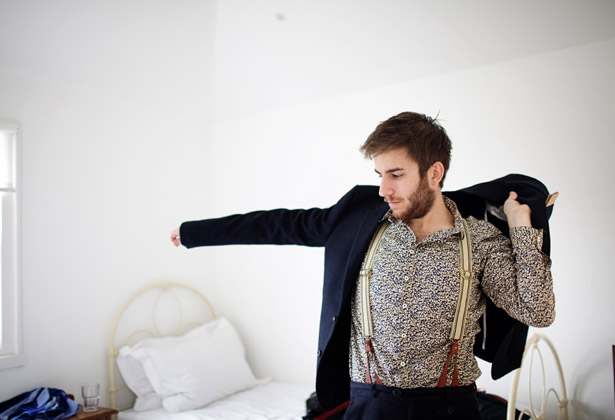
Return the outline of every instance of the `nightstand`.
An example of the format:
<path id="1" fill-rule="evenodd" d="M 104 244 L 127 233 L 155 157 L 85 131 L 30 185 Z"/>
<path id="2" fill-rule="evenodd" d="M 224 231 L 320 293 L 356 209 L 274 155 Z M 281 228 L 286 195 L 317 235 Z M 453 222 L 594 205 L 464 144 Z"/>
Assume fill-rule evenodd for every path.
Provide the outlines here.
<path id="1" fill-rule="evenodd" d="M 118 410 L 113 409 L 109 408 L 99 407 L 98 411 L 90 412 L 83 412 L 83 408 L 81 405 L 77 414 L 67 419 L 68 420 L 111 420 L 113 415 L 118 413 Z"/>

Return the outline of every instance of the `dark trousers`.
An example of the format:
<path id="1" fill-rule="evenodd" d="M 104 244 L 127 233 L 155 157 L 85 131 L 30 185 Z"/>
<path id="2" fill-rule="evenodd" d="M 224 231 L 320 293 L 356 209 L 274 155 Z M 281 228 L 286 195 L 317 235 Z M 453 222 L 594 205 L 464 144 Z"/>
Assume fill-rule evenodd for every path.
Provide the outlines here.
<path id="1" fill-rule="evenodd" d="M 481 420 L 476 397 L 476 385 L 467 386 L 440 388 L 402 389 L 385 386 L 351 382 L 350 404 L 346 411 L 344 418 L 346 420 L 473 420 Z"/>

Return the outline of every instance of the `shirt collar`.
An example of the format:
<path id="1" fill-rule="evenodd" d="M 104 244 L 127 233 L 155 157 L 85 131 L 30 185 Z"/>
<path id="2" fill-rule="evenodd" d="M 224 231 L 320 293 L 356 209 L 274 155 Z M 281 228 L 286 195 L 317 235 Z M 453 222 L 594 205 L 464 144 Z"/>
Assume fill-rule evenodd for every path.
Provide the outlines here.
<path id="1" fill-rule="evenodd" d="M 444 202 L 446 206 L 453 216 L 454 218 L 454 225 L 452 229 L 452 233 L 456 234 L 461 232 L 464 230 L 463 223 L 463 218 L 459 212 L 456 204 L 453 200 L 446 196 L 443 196 Z"/>
<path id="2" fill-rule="evenodd" d="M 456 204 L 453 200 L 446 196 L 443 196 L 444 202 L 446 207 L 450 211 L 454 218 L 454 224 L 452 229 L 448 230 L 452 234 L 457 234 L 464 230 L 463 223 L 463 218 L 459 212 Z M 386 213 L 381 219 L 380 222 L 387 220 L 391 223 L 393 223 L 397 221 L 405 225 L 406 224 L 393 217 L 391 208 Z"/>

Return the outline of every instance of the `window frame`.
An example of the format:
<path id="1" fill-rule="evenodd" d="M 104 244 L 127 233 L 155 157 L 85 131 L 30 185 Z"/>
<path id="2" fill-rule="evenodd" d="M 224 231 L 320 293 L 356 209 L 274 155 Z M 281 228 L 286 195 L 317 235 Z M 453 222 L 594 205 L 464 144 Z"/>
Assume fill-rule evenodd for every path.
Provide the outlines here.
<path id="1" fill-rule="evenodd" d="M 18 122 L 10 119 L 0 118 L 0 131 L 7 133 L 12 137 L 12 146 L 1 152 L 9 151 L 7 155 L 12 163 L 12 173 L 9 177 L 11 182 L 0 186 L 2 211 L 0 211 L 1 219 L 0 231 L 8 227 L 8 239 L 3 232 L 1 237 L 2 241 L 0 248 L 1 255 L 0 268 L 0 281 L 2 305 L 0 305 L 0 318 L 2 338 L 0 342 L 0 370 L 25 365 L 26 356 L 23 350 L 22 327 L 22 294 L 20 246 L 21 242 L 20 215 L 20 147 L 21 127 Z M 10 198 L 6 198 L 4 194 L 15 194 Z M 5 197 L 8 203 L 5 208 Z"/>

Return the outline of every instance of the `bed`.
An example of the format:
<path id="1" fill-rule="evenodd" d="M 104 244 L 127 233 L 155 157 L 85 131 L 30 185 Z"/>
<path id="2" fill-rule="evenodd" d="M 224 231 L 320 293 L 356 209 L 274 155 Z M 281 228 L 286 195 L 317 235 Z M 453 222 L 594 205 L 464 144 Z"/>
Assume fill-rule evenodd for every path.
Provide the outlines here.
<path id="1" fill-rule="evenodd" d="M 247 363 L 241 339 L 229 321 L 217 315 L 213 306 L 205 295 L 189 285 L 173 282 L 161 282 L 138 290 L 123 305 L 115 319 L 109 339 L 108 356 L 110 405 L 119 410 L 118 420 L 185 420 L 298 419 L 305 415 L 307 399 L 313 391 L 313 385 L 274 382 L 267 378 L 256 378 Z"/>
<path id="2" fill-rule="evenodd" d="M 163 282 L 148 286 L 134 293 L 121 308 L 114 321 L 109 339 L 108 356 L 110 405 L 120 411 L 117 420 L 183 420 L 302 419 L 306 412 L 306 400 L 313 391 L 313 385 L 275 382 L 267 378 L 255 378 L 246 360 L 244 347 L 241 339 L 229 321 L 217 315 L 213 306 L 205 295 L 191 286 L 174 282 Z M 511 374 L 508 401 L 482 391 L 478 403 L 490 412 L 483 411 L 484 419 L 568 419 L 568 403 L 563 372 L 555 347 L 545 335 L 534 334 L 527 342 L 521 367 Z M 528 380 L 529 395 L 519 395 L 521 380 Z"/>

